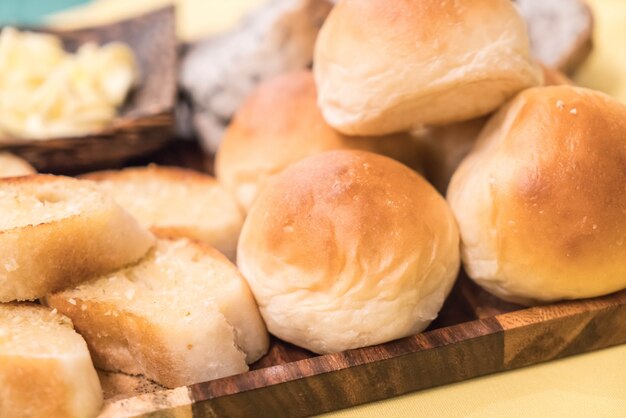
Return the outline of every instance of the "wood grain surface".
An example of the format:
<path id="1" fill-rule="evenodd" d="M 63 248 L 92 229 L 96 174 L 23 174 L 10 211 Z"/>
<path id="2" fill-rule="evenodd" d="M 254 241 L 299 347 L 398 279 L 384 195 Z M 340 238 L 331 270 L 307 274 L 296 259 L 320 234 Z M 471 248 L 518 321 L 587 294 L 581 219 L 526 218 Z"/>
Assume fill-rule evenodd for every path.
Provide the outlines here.
<path id="1" fill-rule="evenodd" d="M 438 317 L 424 333 L 385 344 L 334 354 L 320 356 L 272 337 L 269 353 L 251 366 L 251 372 L 168 391 L 140 376 L 129 376 L 117 373 L 100 373 L 107 400 L 101 417 L 149 416 L 170 417 L 284 417 L 313 415 L 485 375 L 535 364 L 566 356 L 626 343 L 626 290 L 600 298 L 564 302 L 529 308 L 503 301 L 483 290 L 462 273 Z M 212 174 L 213 159 L 203 154 L 197 144 L 190 142 L 177 142 L 164 149 L 132 162 L 139 165 L 151 162 L 189 167 Z"/>
<path id="2" fill-rule="evenodd" d="M 446 384 L 611 346 L 626 342 L 626 291 L 594 299 L 564 302 L 531 308 L 526 308 L 501 301 L 490 295 L 462 275 L 457 283 L 438 318 L 427 331 L 415 336 L 376 346 L 319 356 L 276 339 L 272 340 L 270 352 L 246 373 L 171 391 L 163 389 L 136 397 L 138 384 L 129 385 L 129 393 L 106 393 L 110 397 L 102 416 L 146 416 L 158 412 L 158 416 L 185 417 L 244 416 L 267 417 L 302 416 L 317 414 Z M 110 379 L 140 379 L 119 375 Z"/>

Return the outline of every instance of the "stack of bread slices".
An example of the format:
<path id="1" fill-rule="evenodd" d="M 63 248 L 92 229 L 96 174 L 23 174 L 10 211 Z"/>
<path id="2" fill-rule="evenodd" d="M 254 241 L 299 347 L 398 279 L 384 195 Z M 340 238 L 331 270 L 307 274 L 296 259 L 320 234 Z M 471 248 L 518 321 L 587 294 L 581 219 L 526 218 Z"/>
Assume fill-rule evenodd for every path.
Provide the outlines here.
<path id="1" fill-rule="evenodd" d="M 232 257 L 243 218 L 233 199 L 211 177 L 187 170 L 154 166 L 85 176 L 97 181 L 59 176 L 35 174 L 0 179 L 0 331 L 0 417 L 94 417 L 101 409 L 103 397 L 96 369 L 144 376 L 165 387 L 182 386 L 248 371 L 248 365 L 266 353 L 269 341 L 267 332 L 247 283 L 225 254 Z M 28 174 L 29 170 L 7 174 Z"/>

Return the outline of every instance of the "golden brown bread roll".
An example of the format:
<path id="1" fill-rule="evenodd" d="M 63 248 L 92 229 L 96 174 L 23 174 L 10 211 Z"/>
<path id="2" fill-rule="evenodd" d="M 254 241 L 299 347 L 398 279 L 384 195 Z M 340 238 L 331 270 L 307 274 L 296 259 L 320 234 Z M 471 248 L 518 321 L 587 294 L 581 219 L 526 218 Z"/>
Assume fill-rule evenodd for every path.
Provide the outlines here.
<path id="1" fill-rule="evenodd" d="M 463 159 L 470 151 L 476 140 L 489 118 L 488 116 L 443 126 L 434 127 L 424 130 L 417 138 L 422 147 L 424 171 L 428 179 L 441 193 L 445 194 L 452 175 Z M 544 78 L 544 85 L 552 85 L 573 84 L 572 80 L 558 70 L 541 65 Z"/>
<path id="2" fill-rule="evenodd" d="M 490 113 L 521 89 L 541 84 L 541 71 L 531 58 L 527 30 L 523 20 L 510 0 L 408 0 L 400 1 L 378 0 L 341 0 L 332 11 L 322 27 L 315 48 L 314 69 L 319 95 L 318 102 L 328 123 L 345 134 L 376 135 L 412 130 L 423 125 L 439 125 L 470 119 Z"/>
<path id="3" fill-rule="evenodd" d="M 284 340 L 318 353 L 328 353 L 380 343 L 420 332 L 435 318 L 452 286 L 459 268 L 459 240 L 457 226 L 445 201 L 421 176 L 392 159 L 363 151 L 341 150 L 314 155 L 292 165 L 271 180 L 261 192 L 245 221 L 238 247 L 238 265 L 249 283 L 270 332 Z"/>
<path id="4" fill-rule="evenodd" d="M 462 254 L 467 274 L 491 292 L 507 300 L 528 303 L 599 296 L 626 288 L 626 106 L 600 92 L 568 86 L 532 88 L 522 93 L 492 118 L 481 134 L 476 145 L 454 175 L 448 190 L 448 199 L 459 223 L 462 237 Z"/>
<path id="5" fill-rule="evenodd" d="M 361 149 L 383 154 L 399 160 L 417 169 L 421 163 L 419 146 L 409 134 L 390 135 L 383 137 L 351 137 L 341 134 L 329 126 L 324 120 L 316 104 L 316 90 L 312 74 L 308 69 L 284 74 L 261 84 L 247 99 L 228 128 L 216 157 L 216 172 L 220 181 L 229 188 L 244 208 L 248 210 L 257 194 L 271 176 L 280 172 L 290 164 L 311 155 L 325 151 L 337 149 Z"/>

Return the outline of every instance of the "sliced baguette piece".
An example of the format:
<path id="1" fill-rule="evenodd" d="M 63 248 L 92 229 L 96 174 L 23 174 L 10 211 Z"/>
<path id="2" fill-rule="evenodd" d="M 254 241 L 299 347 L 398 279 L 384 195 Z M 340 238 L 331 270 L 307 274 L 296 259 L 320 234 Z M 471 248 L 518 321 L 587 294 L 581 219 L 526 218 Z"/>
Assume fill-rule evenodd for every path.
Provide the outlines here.
<path id="1" fill-rule="evenodd" d="M 0 305 L 0 416 L 15 418 L 25 417 L 34 418 L 87 418 L 96 416 L 101 407 L 103 399 L 101 387 L 86 344 L 82 337 L 75 332 L 69 319 L 53 310 L 39 305 L 10 303 Z"/>
<path id="2" fill-rule="evenodd" d="M 35 299 L 56 291 L 71 287 L 94 276 L 110 272 L 137 261 L 145 255 L 154 242 L 154 236 L 142 227 L 110 198 L 100 191 L 95 183 L 61 176 L 42 175 L 0 179 L 0 302 Z"/>
<path id="3" fill-rule="evenodd" d="M 151 165 L 147 167 L 128 168 L 118 171 L 104 171 L 87 174 L 82 177 L 98 182 L 102 190 L 108 193 L 146 227 L 150 227 L 153 231 L 165 233 L 172 236 L 187 237 L 207 243 L 220 251 L 234 261 L 238 239 L 243 223 L 243 215 L 233 196 L 212 177 L 189 169 Z"/>
<path id="4" fill-rule="evenodd" d="M 141 374 L 164 386 L 173 388 L 248 371 L 248 365 L 261 357 L 268 350 L 268 335 L 257 306 L 247 284 L 235 266 L 220 253 L 203 243 L 180 239 L 158 239 L 155 248 L 139 264 L 102 277 L 73 289 L 48 296 L 45 302 L 71 318 L 77 329 L 86 339 L 97 367 L 107 371 L 119 371 L 130 374 Z"/>
<path id="5" fill-rule="evenodd" d="M 4 152 L 0 154 L 0 177 L 7 177 L 22 176 L 36 173 L 36 170 L 26 161 L 10 153 Z"/>

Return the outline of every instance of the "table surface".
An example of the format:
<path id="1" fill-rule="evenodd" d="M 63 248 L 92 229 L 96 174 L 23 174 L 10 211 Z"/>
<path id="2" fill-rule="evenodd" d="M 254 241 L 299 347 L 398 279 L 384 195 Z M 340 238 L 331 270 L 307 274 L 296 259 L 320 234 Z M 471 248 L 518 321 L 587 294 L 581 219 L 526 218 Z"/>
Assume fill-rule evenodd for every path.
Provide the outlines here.
<path id="1" fill-rule="evenodd" d="M 512 371 L 484 377 L 402 396 L 324 415 L 337 418 L 360 417 L 438 416 L 447 417 L 533 417 L 556 416 L 579 417 L 626 417 L 626 345 Z M 67 27 L 105 23 L 172 3 L 179 5 L 178 21 L 180 38 L 186 40 L 221 31 L 234 23 L 244 11 L 265 0 L 132 0 L 97 0 L 90 2 L 81 0 L 0 0 L 0 22 L 48 22 Z M 626 0 L 587 0 L 593 9 L 596 20 L 594 53 L 574 78 L 581 85 L 604 91 L 626 101 Z M 88 3 L 68 11 L 50 16 L 46 14 L 82 3 Z"/>

